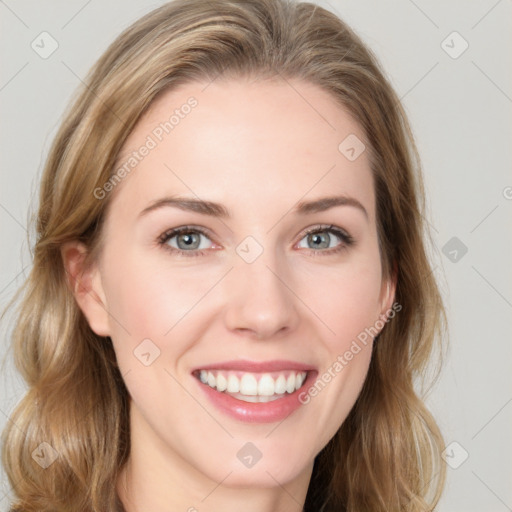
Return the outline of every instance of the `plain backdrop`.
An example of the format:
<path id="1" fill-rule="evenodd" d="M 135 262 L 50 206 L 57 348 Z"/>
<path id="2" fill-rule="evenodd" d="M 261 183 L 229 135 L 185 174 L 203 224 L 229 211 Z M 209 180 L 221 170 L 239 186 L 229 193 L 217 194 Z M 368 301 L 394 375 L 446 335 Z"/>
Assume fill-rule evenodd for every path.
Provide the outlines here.
<path id="1" fill-rule="evenodd" d="M 441 426 L 447 445 L 448 483 L 438 511 L 497 512 L 512 510 L 512 332 L 512 272 L 511 268 L 512 160 L 512 0 L 447 1 L 407 0 L 333 0 L 317 2 L 346 20 L 378 56 L 409 116 L 423 162 L 430 211 L 429 216 L 435 245 L 434 266 L 448 308 L 451 346 L 439 381 L 426 401 Z M 27 238 L 29 214 L 36 210 L 38 182 L 42 166 L 66 105 L 90 67 L 122 29 L 162 2 L 146 0 L 55 0 L 46 3 L 33 0 L 0 0 L 1 73 L 0 78 L 0 155 L 1 163 L 0 218 L 1 231 L 0 306 L 5 306 L 32 266 Z M 4 426 L 25 389 L 9 358 L 0 380 L 0 429 Z M 7 353 L 12 314 L 1 325 L 0 358 Z M 0 473 L 0 510 L 7 510 L 10 488 L 4 473 Z"/>

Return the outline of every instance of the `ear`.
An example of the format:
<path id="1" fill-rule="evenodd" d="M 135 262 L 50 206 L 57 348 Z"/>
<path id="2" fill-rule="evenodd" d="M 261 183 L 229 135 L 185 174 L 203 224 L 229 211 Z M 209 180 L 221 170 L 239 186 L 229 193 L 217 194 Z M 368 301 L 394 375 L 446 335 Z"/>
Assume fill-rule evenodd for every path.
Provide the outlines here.
<path id="1" fill-rule="evenodd" d="M 90 264 L 85 267 L 85 262 L 87 254 L 87 248 L 83 243 L 76 241 L 65 243 L 61 249 L 61 253 L 68 283 L 77 303 L 84 314 L 92 330 L 99 336 L 110 336 L 109 317 L 105 295 L 98 266 L 96 262 Z"/>
<path id="2" fill-rule="evenodd" d="M 393 268 L 388 277 L 383 279 L 382 281 L 380 297 L 380 305 L 381 309 L 380 314 L 381 318 L 388 318 L 388 313 L 392 308 L 393 303 L 395 298 L 397 279 L 397 266 L 395 261 Z"/>

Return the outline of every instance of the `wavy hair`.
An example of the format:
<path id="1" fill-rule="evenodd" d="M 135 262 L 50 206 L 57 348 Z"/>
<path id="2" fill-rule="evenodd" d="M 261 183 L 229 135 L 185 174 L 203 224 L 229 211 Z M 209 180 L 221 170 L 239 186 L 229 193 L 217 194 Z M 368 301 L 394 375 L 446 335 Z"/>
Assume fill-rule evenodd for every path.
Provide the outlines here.
<path id="1" fill-rule="evenodd" d="M 89 249 L 89 259 L 93 262 L 100 245 L 103 224 L 111 195 L 100 201 L 93 192 L 111 178 L 120 149 L 142 115 L 159 95 L 177 86 L 199 80 L 236 79 L 242 77 L 300 79 L 320 87 L 359 122 L 366 136 L 375 186 L 378 236 L 384 276 L 396 275 L 396 299 L 402 311 L 386 324 L 374 346 L 367 377 L 357 401 L 335 435 L 316 457 L 304 510 L 330 512 L 432 511 L 439 500 L 445 483 L 445 466 L 440 457 L 444 442 L 439 428 L 424 403 L 425 396 L 414 388 L 419 378 L 424 382 L 437 347 L 441 356 L 429 389 L 439 375 L 446 321 L 442 299 L 430 264 L 423 181 L 419 156 L 403 107 L 374 55 L 341 19 L 315 4 L 290 0 L 177 0 L 157 8 L 126 29 L 97 61 L 65 116 L 48 155 L 42 177 L 30 274 L 10 304 L 21 297 L 11 338 L 15 364 L 29 386 L 3 432 L 3 461 L 15 498 L 11 511 L 35 512 L 66 511 L 101 512 L 123 510 L 115 489 L 116 479 L 129 454 L 128 394 L 118 368 L 111 340 L 94 334 L 77 304 L 67 278 L 60 250 L 64 243 L 80 239 Z M 43 471 L 31 455 L 44 442 L 54 449 L 57 459 Z"/>

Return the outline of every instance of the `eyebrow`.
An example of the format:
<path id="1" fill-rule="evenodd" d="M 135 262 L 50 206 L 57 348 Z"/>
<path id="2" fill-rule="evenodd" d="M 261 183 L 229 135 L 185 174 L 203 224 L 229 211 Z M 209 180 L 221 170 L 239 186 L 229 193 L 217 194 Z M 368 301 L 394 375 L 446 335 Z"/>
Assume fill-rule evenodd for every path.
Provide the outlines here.
<path id="1" fill-rule="evenodd" d="M 165 207 L 174 207 L 186 211 L 190 211 L 214 217 L 226 219 L 231 218 L 229 211 L 221 204 L 205 200 L 181 197 L 164 197 L 153 202 L 139 213 L 139 217 L 146 215 L 150 212 Z M 303 215 L 322 212 L 337 206 L 349 206 L 354 207 L 362 211 L 368 220 L 368 212 L 361 203 L 355 198 L 344 196 L 330 196 L 314 200 L 298 202 L 291 212 L 296 214 Z"/>

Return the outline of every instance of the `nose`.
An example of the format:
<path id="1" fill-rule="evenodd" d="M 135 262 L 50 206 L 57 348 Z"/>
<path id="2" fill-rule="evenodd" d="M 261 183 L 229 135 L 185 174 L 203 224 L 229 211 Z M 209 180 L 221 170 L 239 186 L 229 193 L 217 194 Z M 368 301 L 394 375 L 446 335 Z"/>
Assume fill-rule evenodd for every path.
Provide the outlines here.
<path id="1" fill-rule="evenodd" d="M 283 266 L 277 267 L 275 259 L 265 258 L 261 255 L 256 261 L 249 263 L 238 261 L 226 280 L 226 295 L 228 304 L 225 316 L 225 324 L 228 329 L 257 339 L 268 339 L 294 330 L 299 322 L 297 298 L 294 294 L 289 283 L 289 274 Z"/>

